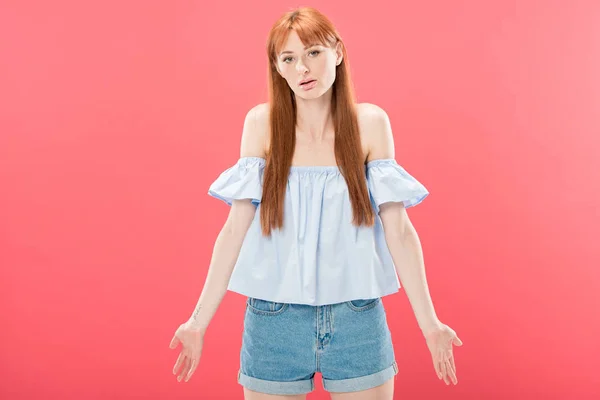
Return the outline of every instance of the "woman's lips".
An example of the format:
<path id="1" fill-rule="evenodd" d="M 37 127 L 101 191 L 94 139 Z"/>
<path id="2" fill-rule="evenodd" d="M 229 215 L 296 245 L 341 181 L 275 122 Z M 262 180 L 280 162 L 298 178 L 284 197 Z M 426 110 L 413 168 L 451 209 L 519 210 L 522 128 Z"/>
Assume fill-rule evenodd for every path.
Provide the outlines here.
<path id="1" fill-rule="evenodd" d="M 299 85 L 305 90 L 309 90 L 315 87 L 317 82 L 316 80 L 312 80 L 305 83 Z"/>

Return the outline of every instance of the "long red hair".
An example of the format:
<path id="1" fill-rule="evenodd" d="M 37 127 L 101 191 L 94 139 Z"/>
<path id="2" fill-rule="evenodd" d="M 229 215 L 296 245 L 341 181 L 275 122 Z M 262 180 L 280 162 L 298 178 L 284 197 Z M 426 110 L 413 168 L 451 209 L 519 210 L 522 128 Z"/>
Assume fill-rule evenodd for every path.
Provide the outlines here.
<path id="1" fill-rule="evenodd" d="M 308 7 L 300 7 L 283 15 L 273 26 L 268 36 L 267 49 L 269 64 L 268 70 L 270 123 L 270 144 L 267 150 L 260 218 L 263 235 L 269 236 L 272 228 L 281 228 L 283 224 L 283 212 L 285 192 L 295 147 L 296 107 L 294 95 L 286 80 L 277 73 L 277 56 L 285 43 L 290 32 L 294 30 L 304 44 L 318 43 L 335 48 L 337 42 L 341 43 L 343 54 L 343 60 L 336 68 L 336 76 L 332 89 L 331 111 L 335 132 L 335 156 L 337 165 L 346 182 L 353 211 L 353 224 L 357 226 L 363 225 L 372 226 L 375 218 L 366 184 L 364 159 L 359 132 L 355 97 L 348 64 L 346 50 L 339 34 L 328 18 L 314 8 Z"/>

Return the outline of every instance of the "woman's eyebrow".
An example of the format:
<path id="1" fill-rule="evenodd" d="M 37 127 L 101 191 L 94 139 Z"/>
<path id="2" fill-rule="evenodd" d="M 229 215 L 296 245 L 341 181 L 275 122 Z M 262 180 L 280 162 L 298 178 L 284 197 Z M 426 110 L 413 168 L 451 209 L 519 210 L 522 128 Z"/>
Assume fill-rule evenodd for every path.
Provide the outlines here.
<path id="1" fill-rule="evenodd" d="M 309 48 L 320 44 L 318 43 L 314 43 L 309 45 L 308 45 L 304 47 L 304 51 L 305 50 Z M 284 54 L 289 53 L 293 54 L 293 51 L 285 50 L 280 53 L 280 56 Z"/>

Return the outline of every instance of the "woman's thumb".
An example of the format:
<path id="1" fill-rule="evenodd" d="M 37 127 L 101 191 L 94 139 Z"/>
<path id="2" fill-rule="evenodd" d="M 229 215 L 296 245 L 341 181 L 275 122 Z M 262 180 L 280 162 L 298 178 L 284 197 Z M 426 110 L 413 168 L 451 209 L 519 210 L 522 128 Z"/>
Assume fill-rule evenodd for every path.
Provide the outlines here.
<path id="1" fill-rule="evenodd" d="M 173 349 L 176 348 L 179 342 L 179 340 L 176 335 L 172 338 L 172 339 L 169 345 L 169 348 Z"/>
<path id="2" fill-rule="evenodd" d="M 463 342 L 457 337 L 454 338 L 454 343 L 458 346 L 462 346 L 463 344 Z"/>

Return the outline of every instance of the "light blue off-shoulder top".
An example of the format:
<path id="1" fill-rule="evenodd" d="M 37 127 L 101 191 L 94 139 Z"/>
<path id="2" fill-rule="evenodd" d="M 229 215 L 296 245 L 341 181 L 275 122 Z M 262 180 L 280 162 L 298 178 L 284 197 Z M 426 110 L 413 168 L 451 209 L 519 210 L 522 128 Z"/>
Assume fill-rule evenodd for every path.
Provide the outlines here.
<path id="1" fill-rule="evenodd" d="M 351 300 L 377 298 L 397 292 L 401 286 L 385 238 L 381 220 L 378 214 L 380 205 L 387 202 L 403 202 L 406 208 L 417 205 L 429 194 L 428 190 L 393 159 L 376 159 L 365 164 L 365 175 L 372 205 L 376 213 L 375 225 L 357 227 L 352 224 L 352 209 L 346 182 L 337 166 L 291 166 L 284 203 L 284 224 L 282 229 L 272 229 L 270 238 L 262 235 L 260 221 L 260 209 L 265 159 L 258 157 L 241 157 L 236 164 L 223 171 L 210 186 L 208 194 L 231 205 L 234 199 L 251 199 L 258 209 L 245 237 L 228 285 L 228 290 L 247 296 L 276 302 L 315 305 L 333 304 Z"/>

